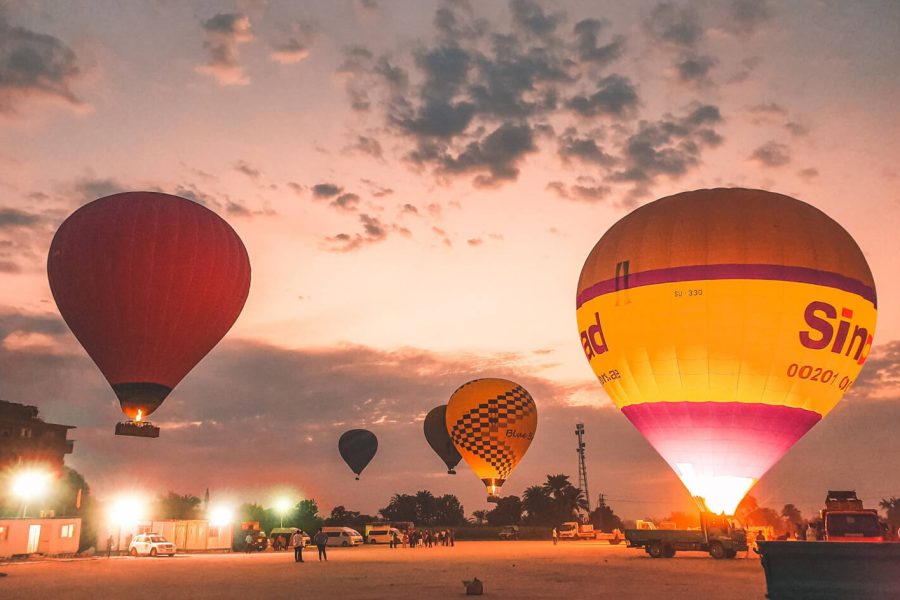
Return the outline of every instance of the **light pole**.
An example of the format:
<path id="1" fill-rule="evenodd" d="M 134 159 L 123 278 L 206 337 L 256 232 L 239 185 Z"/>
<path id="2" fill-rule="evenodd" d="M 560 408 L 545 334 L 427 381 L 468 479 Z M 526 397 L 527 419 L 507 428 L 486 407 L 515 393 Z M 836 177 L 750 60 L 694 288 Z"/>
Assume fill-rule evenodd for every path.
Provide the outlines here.
<path id="1" fill-rule="evenodd" d="M 275 507 L 276 511 L 280 514 L 280 527 L 283 528 L 283 523 L 284 515 L 290 510 L 291 506 L 291 502 L 286 498 L 278 498 L 275 503 Z"/>

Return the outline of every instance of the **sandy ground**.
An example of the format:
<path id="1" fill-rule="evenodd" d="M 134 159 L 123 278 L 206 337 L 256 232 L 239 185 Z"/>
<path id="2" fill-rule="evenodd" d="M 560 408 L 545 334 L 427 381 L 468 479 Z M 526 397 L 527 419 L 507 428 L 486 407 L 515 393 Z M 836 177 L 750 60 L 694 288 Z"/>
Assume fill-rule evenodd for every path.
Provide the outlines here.
<path id="1" fill-rule="evenodd" d="M 673 559 L 650 559 L 642 551 L 592 542 L 566 542 L 555 547 L 549 542 L 497 542 L 458 542 L 455 548 L 391 549 L 384 547 L 329 548 L 329 562 L 317 562 L 314 549 L 304 551 L 305 564 L 295 564 L 291 553 L 180 555 L 175 557 L 54 560 L 0 565 L 8 577 L 0 577 L 0 598 L 11 600 L 21 598 L 58 600 L 88 598 L 166 599 L 233 598 L 390 598 L 424 600 L 464 597 L 462 581 L 476 576 L 484 582 L 486 596 L 512 599 L 549 598 L 569 600 L 579 597 L 602 598 L 634 598 L 764 600 L 766 583 L 758 558 L 746 558 L 716 561 L 701 553 L 681 553 Z"/>

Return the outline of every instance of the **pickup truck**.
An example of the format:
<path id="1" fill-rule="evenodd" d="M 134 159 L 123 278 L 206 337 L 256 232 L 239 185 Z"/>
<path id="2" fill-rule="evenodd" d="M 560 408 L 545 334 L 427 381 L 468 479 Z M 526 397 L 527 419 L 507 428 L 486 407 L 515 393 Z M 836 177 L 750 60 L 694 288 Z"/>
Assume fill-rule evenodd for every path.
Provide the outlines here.
<path id="1" fill-rule="evenodd" d="M 714 559 L 735 558 L 738 551 L 744 551 L 748 549 L 745 529 L 732 518 L 701 512 L 701 528 L 696 530 L 650 529 L 626 529 L 624 533 L 628 547 L 641 548 L 652 558 L 673 558 L 677 551 L 697 551 L 708 552 Z"/>

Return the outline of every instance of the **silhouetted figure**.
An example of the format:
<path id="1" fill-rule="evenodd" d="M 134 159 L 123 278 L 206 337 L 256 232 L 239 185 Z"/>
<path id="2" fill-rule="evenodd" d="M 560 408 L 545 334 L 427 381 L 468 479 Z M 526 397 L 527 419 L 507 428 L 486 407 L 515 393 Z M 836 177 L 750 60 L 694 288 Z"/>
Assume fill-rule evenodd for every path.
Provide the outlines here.
<path id="1" fill-rule="evenodd" d="M 302 531 L 299 530 L 291 536 L 290 543 L 294 549 L 294 556 L 295 562 L 304 563 L 302 552 L 303 548 L 303 540 Z"/>
<path id="2" fill-rule="evenodd" d="M 328 536 L 321 528 L 314 538 L 314 543 L 316 544 L 318 551 L 318 555 L 319 561 L 323 560 L 327 561 L 327 554 L 326 549 L 328 540 Z"/>

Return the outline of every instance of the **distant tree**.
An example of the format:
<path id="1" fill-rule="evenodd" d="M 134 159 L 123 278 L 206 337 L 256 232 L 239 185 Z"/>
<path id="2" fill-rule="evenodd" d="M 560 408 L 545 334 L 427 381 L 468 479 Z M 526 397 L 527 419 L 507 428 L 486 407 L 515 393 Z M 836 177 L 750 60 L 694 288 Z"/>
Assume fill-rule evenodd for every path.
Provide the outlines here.
<path id="1" fill-rule="evenodd" d="M 484 525 L 487 520 L 487 516 L 490 511 L 484 510 L 477 510 L 472 512 L 472 518 L 475 525 L 480 526 Z"/>
<path id="2" fill-rule="evenodd" d="M 452 494 L 446 494 L 436 498 L 435 521 L 437 525 L 458 526 L 466 523 L 464 507 L 456 496 Z"/>
<path id="3" fill-rule="evenodd" d="M 48 508 L 52 510 L 56 516 L 73 517 L 80 517 L 82 521 L 80 551 L 96 545 L 96 541 L 98 518 L 98 509 L 90 491 L 90 487 L 83 476 L 74 469 L 64 466 L 62 470 L 62 474 L 55 491 L 49 502 Z"/>
<path id="4" fill-rule="evenodd" d="M 610 532 L 616 529 L 622 530 L 624 527 L 622 521 L 605 502 L 604 494 L 599 495 L 597 507 L 590 514 L 590 520 L 594 527 L 601 531 Z"/>
<path id="5" fill-rule="evenodd" d="M 886 518 L 889 525 L 895 530 L 900 527 L 900 498 L 893 497 L 883 499 L 879 502 L 879 506 L 886 511 Z"/>
<path id="6" fill-rule="evenodd" d="M 557 523 L 572 520 L 578 511 L 587 509 L 587 502 L 582 491 L 571 483 L 567 474 L 547 475 L 547 481 L 543 486 L 544 490 L 548 493 L 552 501 L 554 522 Z"/>
<path id="7" fill-rule="evenodd" d="M 416 493 L 415 497 L 416 503 L 416 524 L 425 526 L 435 524 L 437 503 L 436 499 L 430 491 L 424 490 Z"/>
<path id="8" fill-rule="evenodd" d="M 792 533 L 800 534 L 804 529 L 802 513 L 794 504 L 785 504 L 781 511 L 781 516 L 785 521 L 787 530 Z"/>
<path id="9" fill-rule="evenodd" d="M 196 519 L 201 518 L 200 509 L 201 499 L 190 494 L 181 495 L 170 491 L 167 495 L 158 497 L 155 510 L 156 517 L 167 519 Z"/>
<path id="10" fill-rule="evenodd" d="M 363 533 L 366 524 L 374 522 L 378 520 L 377 518 L 367 514 L 363 514 L 357 511 L 352 511 L 348 510 L 343 506 L 337 506 L 333 508 L 329 517 L 325 519 L 323 524 L 327 526 L 340 526 L 351 527 Z"/>
<path id="11" fill-rule="evenodd" d="M 486 518 L 489 525 L 496 526 L 517 525 L 521 523 L 522 517 L 522 503 L 519 497 L 513 495 L 501 497 L 497 503 L 496 507 L 487 513 Z"/>
<path id="12" fill-rule="evenodd" d="M 553 503 L 552 499 L 548 491 L 542 485 L 534 485 L 525 489 L 522 498 L 522 507 L 527 514 L 524 521 L 531 525 L 549 525 L 554 524 Z"/>
<path id="13" fill-rule="evenodd" d="M 786 527 L 785 520 L 777 511 L 771 508 L 760 506 L 757 500 L 752 495 L 747 495 L 737 507 L 735 514 L 739 521 L 747 526 L 770 527 L 778 534 L 784 533 L 786 531 L 793 531 L 793 527 Z"/>
<path id="14" fill-rule="evenodd" d="M 409 521 L 418 524 L 419 514 L 419 508 L 416 496 L 404 494 L 395 494 L 389 502 L 388 506 L 382 508 L 379 512 L 386 521 Z"/>
<path id="15" fill-rule="evenodd" d="M 299 528 L 307 532 L 316 532 L 323 524 L 323 520 L 318 514 L 318 505 L 314 499 L 306 499 L 300 501 L 291 512 L 290 526 Z M 284 524 L 288 525 L 287 519 Z"/>

